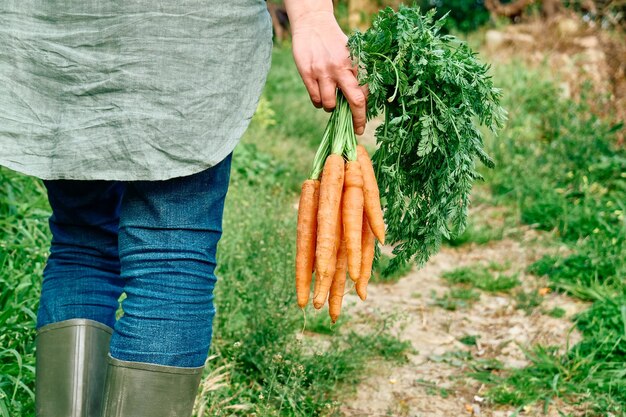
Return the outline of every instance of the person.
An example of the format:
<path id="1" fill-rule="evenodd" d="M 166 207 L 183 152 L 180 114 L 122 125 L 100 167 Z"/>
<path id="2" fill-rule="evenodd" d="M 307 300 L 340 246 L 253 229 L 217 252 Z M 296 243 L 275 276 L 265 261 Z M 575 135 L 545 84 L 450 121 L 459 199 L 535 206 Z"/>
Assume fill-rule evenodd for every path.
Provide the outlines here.
<path id="1" fill-rule="evenodd" d="M 37 321 L 36 358 L 36 412 L 39 417 L 189 417 L 212 338 L 214 272 L 232 153 L 253 114 L 269 69 L 272 44 L 271 23 L 264 0 L 188 0 L 176 1 L 26 0 L 0 2 L 0 165 L 43 179 L 52 211 L 49 223 L 52 236 L 49 258 L 44 271 Z M 347 39 L 334 18 L 332 0 L 285 0 L 291 24 L 294 59 L 314 106 L 330 110 L 335 106 L 335 90 L 340 87 L 351 105 L 356 133 L 362 134 L 365 124 L 366 90 L 359 86 L 346 47 Z M 121 293 L 125 293 L 122 318 L 115 319 Z"/>

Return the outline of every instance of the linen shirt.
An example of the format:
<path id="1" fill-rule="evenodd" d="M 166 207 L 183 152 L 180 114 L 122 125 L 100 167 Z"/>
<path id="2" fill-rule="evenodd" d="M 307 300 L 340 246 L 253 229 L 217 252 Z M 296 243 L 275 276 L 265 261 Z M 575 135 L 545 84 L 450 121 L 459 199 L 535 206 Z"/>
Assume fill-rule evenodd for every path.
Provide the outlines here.
<path id="1" fill-rule="evenodd" d="M 232 152 L 252 117 L 269 69 L 272 43 L 271 20 L 264 0 L 1 0 L 0 5 L 0 164 L 17 171 L 45 179 L 108 180 L 160 180 L 192 174 L 213 166 Z"/>

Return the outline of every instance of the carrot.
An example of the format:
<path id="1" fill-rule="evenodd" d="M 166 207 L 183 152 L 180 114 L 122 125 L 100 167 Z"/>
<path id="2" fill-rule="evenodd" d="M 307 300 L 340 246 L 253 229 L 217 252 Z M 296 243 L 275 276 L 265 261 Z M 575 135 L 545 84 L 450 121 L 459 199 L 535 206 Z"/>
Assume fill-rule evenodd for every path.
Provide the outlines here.
<path id="1" fill-rule="evenodd" d="M 346 164 L 345 171 L 342 211 L 343 227 L 343 234 L 346 241 L 348 262 L 348 270 L 351 277 L 359 277 L 361 266 L 361 246 L 362 224 L 364 200 L 363 189 L 363 179 L 359 162 L 357 161 L 350 161 Z"/>
<path id="2" fill-rule="evenodd" d="M 342 232 L 342 225 L 341 210 L 338 210 L 337 215 L 336 232 L 335 232 L 337 248 L 333 254 L 332 259 L 331 257 L 330 262 L 333 266 L 331 276 L 332 274 L 332 279 L 330 285 L 331 289 L 335 278 L 337 270 L 337 260 L 340 252 L 341 244 L 343 239 Z M 320 288 L 322 280 L 318 279 L 319 273 L 316 273 L 316 282 L 314 294 L 314 308 L 319 309 L 322 307 L 326 300 L 327 295 L 329 295 L 329 289 L 323 294 L 320 293 Z M 340 200 L 340 205 L 341 207 L 342 200 Z M 318 297 L 317 303 L 315 297 Z M 344 267 L 344 275 L 345 273 L 345 265 Z"/>
<path id="3" fill-rule="evenodd" d="M 298 305 L 303 309 L 308 303 L 312 278 L 312 273 L 314 265 L 316 239 L 317 233 L 317 214 L 318 206 L 320 181 L 308 179 L 302 184 L 302 188 L 298 210 L 296 265 L 296 289 Z"/>
<path id="4" fill-rule="evenodd" d="M 332 284 L 330 290 L 329 301 L 329 313 L 332 323 L 336 322 L 341 311 L 343 297 L 345 288 L 346 276 L 346 269 L 348 261 L 347 243 L 345 239 L 341 239 L 341 242 L 337 256 L 336 268 Z"/>
<path id="5" fill-rule="evenodd" d="M 378 187 L 372 164 L 366 149 L 361 145 L 357 145 L 357 159 L 361 165 L 363 178 L 364 204 L 369 223 L 372 230 L 379 241 L 384 245 L 385 237 L 385 228 L 382 211 L 380 203 L 380 196 Z"/>
<path id="6" fill-rule="evenodd" d="M 341 204 L 341 200 L 344 178 L 344 161 L 342 156 L 337 154 L 331 154 L 325 161 L 320 188 L 318 215 L 318 229 L 315 259 L 316 279 L 320 279 L 319 289 L 314 295 L 314 306 L 317 310 L 323 305 L 330 289 L 335 268 L 336 255 L 340 237 L 337 232 Z"/>
<path id="7" fill-rule="evenodd" d="M 361 272 L 356 284 L 356 291 L 363 302 L 367 297 L 367 285 L 371 276 L 373 262 L 375 249 L 375 237 L 369 225 L 367 216 L 363 216 L 362 231 L 362 251 Z"/>

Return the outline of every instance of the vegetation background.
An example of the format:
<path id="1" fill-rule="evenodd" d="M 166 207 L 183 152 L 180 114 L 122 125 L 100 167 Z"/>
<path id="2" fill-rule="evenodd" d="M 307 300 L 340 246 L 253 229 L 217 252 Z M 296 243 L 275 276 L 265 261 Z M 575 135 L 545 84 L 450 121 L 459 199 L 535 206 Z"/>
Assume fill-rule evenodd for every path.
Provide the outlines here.
<path id="1" fill-rule="evenodd" d="M 464 347 L 430 359 L 436 370 L 440 362 L 454 363 L 461 371 L 444 384 L 419 380 L 415 389 L 425 390 L 435 402 L 459 396 L 457 415 L 553 415 L 626 416 L 626 206 L 626 154 L 623 146 L 626 49 L 623 2 L 560 2 L 552 15 L 538 2 L 422 0 L 423 8 L 436 7 L 440 16 L 449 12 L 447 30 L 467 40 L 493 67 L 493 78 L 503 90 L 510 121 L 498 137 L 488 136 L 487 147 L 498 165 L 478 188 L 475 199 L 483 209 L 504 213 L 504 226 L 494 226 L 493 219 L 475 214 L 467 232 L 448 243 L 450 250 L 494 248 L 507 239 L 523 239 L 515 230 L 531 230 L 543 235 L 539 258 L 519 271 L 524 277 L 497 273 L 501 259 L 483 259 L 492 263 L 454 269 L 436 278 L 451 289 L 444 294 L 418 294 L 425 308 L 444 314 L 485 302 L 485 294 L 498 293 L 516 309 L 537 315 L 549 315 L 565 322 L 577 336 L 575 344 L 563 339 L 561 345 L 524 344 L 525 364 L 516 368 L 477 354 L 480 334 L 470 334 L 459 341 Z M 286 23 L 282 18 L 283 43 L 275 48 L 271 73 L 252 125 L 236 150 L 224 224 L 225 233 L 220 244 L 214 340 L 195 410 L 195 416 L 351 416 L 345 405 L 359 392 L 363 379 L 376 375 L 380 367 L 406 367 L 416 349 L 398 327 L 399 318 L 390 313 L 365 314 L 355 306 L 348 309 L 336 326 L 330 326 L 326 311 L 298 310 L 292 285 L 297 194 L 308 171 L 328 114 L 313 109 L 292 62 Z M 40 283 L 50 238 L 46 223 L 50 211 L 41 181 L 0 168 L 0 417 L 34 416 L 34 328 Z M 384 6 L 382 1 L 336 2 L 336 12 L 345 29 L 368 25 L 369 12 Z M 582 301 L 580 311 L 569 316 L 564 309 L 542 307 L 551 293 Z M 391 277 L 377 275 L 373 286 L 389 288 L 410 277 L 409 269 Z M 382 415 L 421 415 L 419 404 L 404 407 L 395 404 Z M 463 378 L 475 382 L 473 395 L 458 394 Z M 275 17 L 280 14 L 280 3 L 273 3 Z M 362 138 L 373 151 L 374 142 Z"/>

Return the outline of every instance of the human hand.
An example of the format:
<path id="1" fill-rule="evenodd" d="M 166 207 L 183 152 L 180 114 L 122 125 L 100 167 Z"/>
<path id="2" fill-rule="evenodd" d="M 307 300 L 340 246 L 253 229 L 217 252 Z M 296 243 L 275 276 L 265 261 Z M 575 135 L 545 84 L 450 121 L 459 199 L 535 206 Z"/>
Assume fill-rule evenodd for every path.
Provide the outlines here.
<path id="1" fill-rule="evenodd" d="M 349 103 L 352 113 L 355 133 L 361 135 L 364 131 L 366 119 L 367 86 L 359 86 L 356 76 L 356 68 L 352 66 L 347 45 L 347 36 L 343 33 L 331 11 L 315 11 L 302 14 L 293 19 L 291 23 L 293 30 L 292 39 L 294 60 L 312 101 L 315 107 L 330 111 L 336 106 L 336 88 L 340 88 Z"/>

